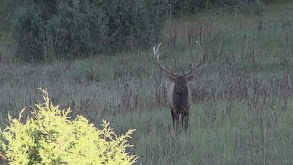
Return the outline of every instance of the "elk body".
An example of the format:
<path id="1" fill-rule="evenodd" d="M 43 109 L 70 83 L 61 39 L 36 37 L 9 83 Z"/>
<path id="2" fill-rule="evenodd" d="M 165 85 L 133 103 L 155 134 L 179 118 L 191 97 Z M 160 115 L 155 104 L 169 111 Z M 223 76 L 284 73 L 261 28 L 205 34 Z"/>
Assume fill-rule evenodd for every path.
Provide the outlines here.
<path id="1" fill-rule="evenodd" d="M 190 86 L 186 83 L 190 81 L 194 78 L 194 76 L 190 74 L 198 67 L 202 64 L 203 58 L 202 54 L 203 54 L 202 48 L 201 48 L 200 44 L 196 41 L 199 47 L 200 47 L 199 60 L 197 64 L 192 63 L 190 69 L 186 72 L 185 73 L 183 69 L 183 75 L 179 75 L 179 72 L 176 72 L 172 71 L 170 67 L 167 68 L 161 64 L 159 58 L 160 54 L 159 53 L 159 49 L 161 45 L 161 43 L 157 46 L 153 46 L 153 52 L 155 57 L 157 61 L 157 63 L 161 70 L 162 70 L 166 73 L 168 77 L 171 82 L 171 84 L 168 90 L 168 104 L 171 110 L 172 119 L 174 128 L 181 122 L 186 130 L 188 127 L 189 115 L 189 111 L 192 99 L 191 96 Z M 180 122 L 180 117 L 181 115 L 181 120 Z"/>

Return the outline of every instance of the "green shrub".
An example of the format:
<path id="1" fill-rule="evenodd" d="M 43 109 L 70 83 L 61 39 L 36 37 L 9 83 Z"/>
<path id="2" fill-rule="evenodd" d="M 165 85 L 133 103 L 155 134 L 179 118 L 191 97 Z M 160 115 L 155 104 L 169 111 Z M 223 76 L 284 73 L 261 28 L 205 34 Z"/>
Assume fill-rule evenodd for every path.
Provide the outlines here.
<path id="1" fill-rule="evenodd" d="M 261 0 L 256 0 L 249 2 L 250 1 L 245 1 L 245 2 L 241 4 L 240 9 L 241 12 L 246 13 L 259 15 L 263 14 L 264 10 L 265 10 L 265 6 L 263 1 Z"/>
<path id="2" fill-rule="evenodd" d="M 94 55 L 98 53 L 105 53 L 129 50 L 132 47 L 138 47 L 147 44 L 157 38 L 157 35 L 164 24 L 168 11 L 167 0 L 139 0 L 135 1 L 125 0 L 114 0 L 110 1 L 106 0 L 49 0 L 40 1 L 32 0 L 24 0 L 20 8 L 17 10 L 14 22 L 15 36 L 19 48 L 17 54 L 22 58 L 26 60 L 50 60 L 56 58 L 68 58 Z"/>
<path id="3" fill-rule="evenodd" d="M 183 0 L 185 1 L 179 0 L 173 0 L 171 1 L 172 9 L 172 14 L 176 16 L 181 16 L 179 15 L 185 14 L 194 13 L 201 10 L 206 9 L 221 8 L 229 6 L 240 7 L 241 11 L 245 12 L 249 12 L 253 14 L 262 14 L 264 10 L 264 5 L 263 0 L 224 0 L 220 1 L 216 0 Z M 264 0 L 267 1 L 271 1 L 269 0 Z"/>
<path id="4" fill-rule="evenodd" d="M 222 7 L 225 2 L 226 1 L 210 0 L 183 0 L 185 1 L 179 0 L 173 0 L 171 1 L 172 7 L 172 14 L 176 16 L 179 16 L 183 14 L 195 13 L 196 12 L 205 9 L 209 9 L 213 8 Z"/>
<path id="5" fill-rule="evenodd" d="M 19 119 L 13 119 L 9 115 L 9 125 L 2 131 L 1 129 L 0 154 L 0 163 L 5 164 L 13 164 L 17 165 L 24 164 L 68 164 L 72 165 L 76 164 L 80 165 L 85 164 L 132 164 L 136 162 L 137 156 L 133 155 L 129 155 L 126 151 L 126 147 L 131 147 L 127 142 L 126 138 L 131 138 L 130 136 L 134 130 L 129 130 L 125 135 L 117 136 L 109 126 L 104 120 L 102 126 L 105 127 L 101 130 L 95 128 L 93 124 L 89 124 L 87 119 L 81 116 L 77 116 L 75 120 L 71 121 L 67 115 L 70 111 L 70 109 L 60 111 L 58 106 L 53 106 L 49 99 L 47 92 L 43 90 L 44 103 L 36 104 L 36 108 L 32 113 L 32 117 L 28 118 L 25 124 L 20 122 L 23 109 L 19 115 Z"/>

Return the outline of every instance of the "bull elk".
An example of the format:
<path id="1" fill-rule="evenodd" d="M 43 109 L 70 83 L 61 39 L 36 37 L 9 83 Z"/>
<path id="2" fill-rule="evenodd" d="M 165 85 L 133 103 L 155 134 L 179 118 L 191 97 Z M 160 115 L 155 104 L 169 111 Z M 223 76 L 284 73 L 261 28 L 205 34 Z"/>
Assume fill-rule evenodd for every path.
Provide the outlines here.
<path id="1" fill-rule="evenodd" d="M 183 75 L 179 75 L 179 72 L 174 73 L 170 67 L 166 67 L 161 64 L 159 58 L 160 54 L 159 53 L 159 49 L 161 45 L 161 42 L 157 47 L 156 44 L 153 48 L 153 52 L 158 64 L 159 68 L 165 72 L 171 82 L 170 88 L 169 88 L 167 96 L 168 96 L 168 104 L 171 110 L 172 119 L 173 123 L 173 127 L 176 128 L 176 124 L 180 122 L 179 118 L 181 114 L 181 119 L 182 125 L 186 130 L 188 127 L 189 115 L 189 111 L 192 99 L 191 97 L 191 93 L 190 88 L 187 82 L 192 80 L 194 77 L 191 73 L 202 64 L 203 58 L 202 54 L 203 54 L 202 48 L 201 47 L 198 41 L 196 41 L 196 42 L 200 49 L 199 58 L 199 60 L 197 64 L 192 63 L 190 69 L 186 72 L 185 73 L 183 68 Z"/>

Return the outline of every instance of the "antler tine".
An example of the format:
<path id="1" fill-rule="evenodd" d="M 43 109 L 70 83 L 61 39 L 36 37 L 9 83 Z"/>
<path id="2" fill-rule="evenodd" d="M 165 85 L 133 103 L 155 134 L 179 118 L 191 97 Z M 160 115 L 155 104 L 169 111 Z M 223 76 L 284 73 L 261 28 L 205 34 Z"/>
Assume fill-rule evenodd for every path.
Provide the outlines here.
<path id="1" fill-rule="evenodd" d="M 159 58 L 160 54 L 158 53 L 159 51 L 159 49 L 161 45 L 161 42 L 157 47 L 156 44 L 153 48 L 153 52 L 155 57 L 157 60 L 157 62 L 160 68 L 161 69 L 172 76 L 176 76 L 175 77 L 179 74 L 178 73 L 174 73 L 169 66 L 169 69 L 168 69 L 162 65 L 161 64 Z"/>
<path id="2" fill-rule="evenodd" d="M 203 60 L 203 55 L 202 57 L 203 52 L 202 48 L 198 41 L 196 41 L 196 42 L 200 49 L 199 60 L 197 65 L 196 66 L 193 62 L 190 69 L 191 70 L 188 70 L 185 74 L 184 72 L 184 76 L 186 76 L 193 72 L 195 69 L 201 65 Z"/>
<path id="3" fill-rule="evenodd" d="M 177 71 L 176 73 L 172 71 L 171 67 L 169 65 L 168 67 L 168 71 L 169 69 L 172 73 L 172 75 L 176 76 L 180 73 Z"/>

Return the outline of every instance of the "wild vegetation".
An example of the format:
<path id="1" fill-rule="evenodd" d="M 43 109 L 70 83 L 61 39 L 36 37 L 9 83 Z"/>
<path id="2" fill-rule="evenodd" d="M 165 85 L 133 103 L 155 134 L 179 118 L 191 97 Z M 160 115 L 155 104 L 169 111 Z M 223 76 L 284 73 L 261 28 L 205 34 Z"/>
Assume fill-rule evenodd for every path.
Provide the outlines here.
<path id="1" fill-rule="evenodd" d="M 84 59 L 61 60 L 48 63 L 44 62 L 31 64 L 17 62 L 13 57 L 14 45 L 9 33 L 1 36 L 1 45 L 0 49 L 3 60 L 0 64 L 0 100 L 1 120 L 3 125 L 9 112 L 12 116 L 18 116 L 19 110 L 26 106 L 30 107 L 41 99 L 41 95 L 37 88 L 46 88 L 50 94 L 52 102 L 63 107 L 71 107 L 73 116 L 80 115 L 84 116 L 96 125 L 100 125 L 103 118 L 109 122 L 119 135 L 130 129 L 136 129 L 129 143 L 135 145 L 128 150 L 138 156 L 137 162 L 144 164 L 292 164 L 293 142 L 293 112 L 292 94 L 293 88 L 293 33 L 292 2 L 283 1 L 266 5 L 264 11 L 257 15 L 230 9 L 212 10 L 198 14 L 181 17 L 166 23 L 160 33 L 160 40 L 163 44 L 161 48 L 161 60 L 179 70 L 185 64 L 196 62 L 199 50 L 196 45 L 196 39 L 200 42 L 203 49 L 204 63 L 195 73 L 195 79 L 189 83 L 192 92 L 193 104 L 190 109 L 189 126 L 187 131 L 182 131 L 178 134 L 172 129 L 172 117 L 169 109 L 166 105 L 168 81 L 158 68 L 155 59 L 152 54 L 152 45 L 145 49 L 127 53 L 117 53 L 113 55 L 101 55 Z M 29 115 L 29 111 L 24 111 L 23 116 Z"/>
<path id="2" fill-rule="evenodd" d="M 100 130 L 95 128 L 93 124 L 89 124 L 87 119 L 81 116 L 78 116 L 73 120 L 69 118 L 70 108 L 61 110 L 50 102 L 47 91 L 42 90 L 43 93 L 44 103 L 39 103 L 35 105 L 36 108 L 31 112 L 32 116 L 26 120 L 23 125 L 21 120 L 23 111 L 25 111 L 25 107 L 19 114 L 18 119 L 11 118 L 11 116 L 8 117 L 9 123 L 4 130 L 0 130 L 0 164 L 7 164 L 17 165 L 26 164 L 115 164 L 119 165 L 121 164 L 130 165 L 136 162 L 137 157 L 134 155 L 130 155 L 126 152 L 126 148 L 132 146 L 127 143 L 127 140 L 134 130 L 130 130 L 123 135 L 117 136 L 113 130 L 106 121 L 103 120 L 103 129 Z"/>

